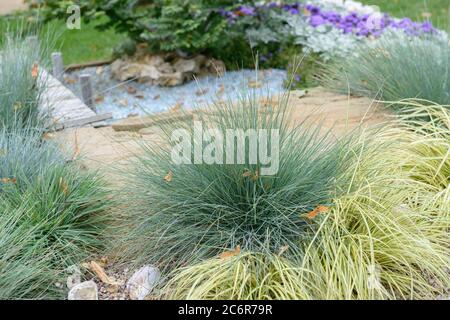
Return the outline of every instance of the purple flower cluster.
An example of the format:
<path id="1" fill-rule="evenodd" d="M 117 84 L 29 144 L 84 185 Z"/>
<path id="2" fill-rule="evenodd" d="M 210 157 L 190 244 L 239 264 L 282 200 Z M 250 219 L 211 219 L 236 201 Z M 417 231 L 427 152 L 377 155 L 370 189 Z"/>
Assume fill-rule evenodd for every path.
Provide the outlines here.
<path id="1" fill-rule="evenodd" d="M 352 33 L 362 37 L 379 36 L 388 28 L 392 28 L 402 30 L 407 34 L 413 36 L 418 36 L 422 34 L 429 34 L 437 32 L 431 22 L 417 23 L 408 18 L 400 20 L 394 19 L 387 14 L 378 15 L 360 14 L 354 12 L 344 15 L 331 11 L 324 11 L 319 7 L 311 4 L 305 5 L 300 3 L 282 4 L 272 2 L 267 4 L 251 6 L 249 5 L 243 5 L 231 10 L 221 9 L 219 12 L 227 19 L 230 24 L 234 24 L 239 17 L 249 16 L 252 17 L 257 16 L 267 10 L 274 9 L 280 9 L 294 15 L 302 14 L 307 18 L 310 25 L 316 28 L 325 25 L 331 26 L 342 31 L 343 33 L 348 34 Z"/>
<path id="2" fill-rule="evenodd" d="M 330 25 L 340 30 L 346 34 L 353 33 L 357 35 L 366 37 L 371 36 L 380 36 L 387 28 L 402 29 L 407 35 L 418 36 L 425 33 L 433 33 L 436 31 L 431 22 L 417 23 L 408 18 L 405 18 L 399 21 L 395 20 L 387 14 L 379 15 L 360 14 L 353 12 L 344 16 L 335 12 L 323 11 L 318 7 L 313 5 L 306 5 L 304 9 L 305 15 L 309 16 L 309 22 L 311 26 L 316 27 L 323 25 Z"/>

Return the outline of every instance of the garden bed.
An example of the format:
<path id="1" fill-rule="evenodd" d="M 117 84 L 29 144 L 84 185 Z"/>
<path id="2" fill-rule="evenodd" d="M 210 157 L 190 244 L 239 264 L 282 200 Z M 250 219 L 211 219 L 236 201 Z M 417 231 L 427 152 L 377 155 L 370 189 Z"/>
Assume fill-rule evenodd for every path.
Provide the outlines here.
<path id="1" fill-rule="evenodd" d="M 78 78 L 80 74 L 91 74 L 95 97 L 95 107 L 98 113 L 112 113 L 115 120 L 133 116 L 140 116 L 182 108 L 191 109 L 223 99 L 229 99 L 234 100 L 249 90 L 261 95 L 276 95 L 284 92 L 284 84 L 287 79 L 286 71 L 274 69 L 257 71 L 247 70 L 226 72 L 223 76 L 206 76 L 175 87 L 165 87 L 132 81 L 121 82 L 113 79 L 111 75 L 111 65 L 89 68 L 74 71 L 67 74 L 65 82 L 68 87 L 79 96 L 81 96 Z"/>
<path id="2" fill-rule="evenodd" d="M 65 73 L 63 82 L 81 98 L 79 78 L 83 79 L 83 98 L 90 110 L 56 81 L 42 81 L 49 69 L 47 43 L 24 41 L 24 34 L 7 34 L 0 47 L 0 299 L 220 299 L 224 300 L 317 299 L 321 300 L 446 299 L 450 287 L 448 233 L 450 226 L 450 70 L 450 50 L 447 33 L 433 27 L 429 21 L 415 22 L 408 18 L 397 19 L 354 1 L 266 2 L 241 1 L 238 6 L 226 0 L 215 2 L 174 0 L 148 1 L 147 6 L 137 8 L 119 0 L 110 6 L 102 1 L 80 1 L 87 19 L 108 16 L 111 27 L 127 32 L 129 39 L 115 64 L 75 69 Z M 80 122 L 72 128 L 54 122 L 55 116 L 73 116 L 83 113 L 113 114 L 114 120 L 99 126 Z M 58 1 L 44 0 L 51 15 L 67 9 Z M 61 77 L 62 62 L 53 54 L 55 77 Z M 302 64 L 286 52 L 308 55 Z M 60 98 L 69 98 L 78 108 L 62 106 Z M 245 60 L 238 72 L 229 66 Z M 251 71 L 250 60 L 264 68 Z M 312 83 L 324 85 L 305 90 Z M 89 78 L 95 93 L 89 94 Z M 251 51 L 244 46 L 250 40 Z"/>

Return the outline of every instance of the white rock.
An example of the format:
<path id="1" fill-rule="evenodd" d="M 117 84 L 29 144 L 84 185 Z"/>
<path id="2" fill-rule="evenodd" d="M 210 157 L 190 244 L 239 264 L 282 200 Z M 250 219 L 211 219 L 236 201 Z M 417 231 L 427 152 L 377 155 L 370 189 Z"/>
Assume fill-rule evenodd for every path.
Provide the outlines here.
<path id="1" fill-rule="evenodd" d="M 68 296 L 68 300 L 98 300 L 98 288 L 96 283 L 92 281 L 87 281 L 76 285 L 70 290 Z"/>
<path id="2" fill-rule="evenodd" d="M 140 269 L 135 272 L 127 282 L 127 289 L 131 300 L 144 300 L 147 295 L 151 292 L 158 282 L 160 278 L 160 271 L 155 267 L 146 265 Z"/>

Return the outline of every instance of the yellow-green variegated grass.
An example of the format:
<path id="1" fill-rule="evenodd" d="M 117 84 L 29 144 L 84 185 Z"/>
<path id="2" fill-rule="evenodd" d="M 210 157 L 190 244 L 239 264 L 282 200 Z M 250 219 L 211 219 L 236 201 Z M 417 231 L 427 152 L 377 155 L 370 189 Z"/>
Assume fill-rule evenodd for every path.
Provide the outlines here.
<path id="1" fill-rule="evenodd" d="M 423 105 L 417 101 L 411 108 L 429 118 L 429 122 L 417 121 L 417 114 L 408 114 L 393 125 L 380 130 L 365 132 L 348 152 L 354 152 L 357 160 L 348 164 L 348 169 L 342 179 L 349 181 L 350 185 L 345 195 L 337 198 L 329 213 L 316 219 L 320 226 L 310 243 L 303 246 L 297 262 L 274 256 L 247 254 L 227 260 L 213 259 L 174 272 L 175 276 L 166 287 L 169 298 L 186 299 L 419 299 L 434 298 L 450 287 L 447 267 L 449 263 L 448 237 L 450 207 L 449 202 L 449 114 L 446 107 Z"/>
<path id="2" fill-rule="evenodd" d="M 165 298 L 172 299 L 226 299 L 249 300 L 260 300 L 277 299 L 281 300 L 292 299 L 305 299 L 310 298 L 302 287 L 299 279 L 300 271 L 299 267 L 284 258 L 274 254 L 267 254 L 247 252 L 236 256 L 223 259 L 218 258 L 206 260 L 198 264 L 177 270 L 175 275 L 168 283 L 165 290 L 166 294 Z"/>
<path id="3" fill-rule="evenodd" d="M 312 296 L 323 299 L 391 299 L 395 298 L 412 299 L 434 298 L 450 287 L 448 269 L 449 262 L 448 231 L 450 224 L 449 169 L 450 165 L 449 152 L 450 135 L 448 108 L 440 106 L 431 107 L 416 101 L 404 101 L 414 112 L 402 117 L 396 126 L 377 132 L 372 146 L 368 145 L 358 161 L 348 169 L 353 183 L 347 195 L 335 200 L 335 205 L 329 215 L 323 219 L 320 230 L 305 251 L 301 267 L 311 271 L 301 279 L 315 284 Z M 429 117 L 429 122 L 417 121 L 418 115 Z M 364 137 L 360 143 L 367 143 Z"/>

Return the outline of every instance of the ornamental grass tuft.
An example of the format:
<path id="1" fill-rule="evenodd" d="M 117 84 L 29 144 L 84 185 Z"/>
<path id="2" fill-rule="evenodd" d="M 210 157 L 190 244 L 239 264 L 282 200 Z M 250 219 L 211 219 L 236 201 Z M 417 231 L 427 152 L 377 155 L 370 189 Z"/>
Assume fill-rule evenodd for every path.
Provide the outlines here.
<path id="1" fill-rule="evenodd" d="M 45 110 L 40 106 L 44 100 L 44 93 L 47 81 L 45 74 L 41 71 L 47 66 L 47 61 L 43 58 L 48 56 L 48 44 L 35 42 L 24 39 L 24 36 L 18 31 L 10 33 L 6 33 L 0 44 L 0 128 L 27 127 L 27 126 L 43 128 L 49 126 L 50 112 L 49 108 Z"/>
<path id="2" fill-rule="evenodd" d="M 409 37 L 399 34 L 391 34 L 374 41 L 370 41 L 358 47 L 353 55 L 335 61 L 323 66 L 323 70 L 319 74 L 319 80 L 323 86 L 345 94 L 351 93 L 390 102 L 413 98 L 431 101 L 443 105 L 450 105 L 450 51 L 447 36 L 442 34 L 435 36 Z M 391 107 L 398 109 L 406 105 L 392 103 Z"/>
<path id="3" fill-rule="evenodd" d="M 253 165 L 247 156 L 240 164 L 195 163 L 175 165 L 171 158 L 172 148 L 178 141 L 171 141 L 171 133 L 176 129 L 185 128 L 193 142 L 204 148 L 211 142 L 203 142 L 194 134 L 191 121 L 161 125 L 163 141 L 159 143 L 150 142 L 144 145 L 132 172 L 128 174 L 127 187 L 122 190 L 127 226 L 131 230 L 120 246 L 120 252 L 139 263 L 154 263 L 164 269 L 168 269 L 213 257 L 224 250 L 229 250 L 239 246 L 245 251 L 272 253 L 287 245 L 294 249 L 308 235 L 307 231 L 314 227 L 305 216 L 317 207 L 329 205 L 339 191 L 336 182 L 351 155 L 346 150 L 347 140 L 338 141 L 319 125 L 309 128 L 306 123 L 292 124 L 286 96 L 268 105 L 252 94 L 245 94 L 238 102 L 224 101 L 195 114 L 195 118 L 206 128 L 214 128 L 222 132 L 228 129 L 254 129 L 279 130 L 279 169 L 272 175 L 264 175 L 262 170 L 265 166 L 260 159 Z M 224 150 L 223 159 L 230 155 L 236 160 L 237 147 L 233 151 Z M 267 146 L 275 145 L 275 138 L 269 136 Z M 248 138 L 245 153 L 249 151 Z"/>
<path id="4" fill-rule="evenodd" d="M 66 268 L 81 261 L 104 247 L 103 233 L 107 217 L 105 212 L 108 208 L 106 189 L 97 173 L 86 173 L 73 161 L 64 157 L 57 146 L 41 138 L 42 131 L 29 129 L 7 131 L 4 129 L 0 131 L 0 224 L 1 228 L 0 253 L 0 299 L 25 298 L 62 298 L 65 290 L 56 290 L 55 282 L 64 283 L 67 276 L 64 272 Z"/>

